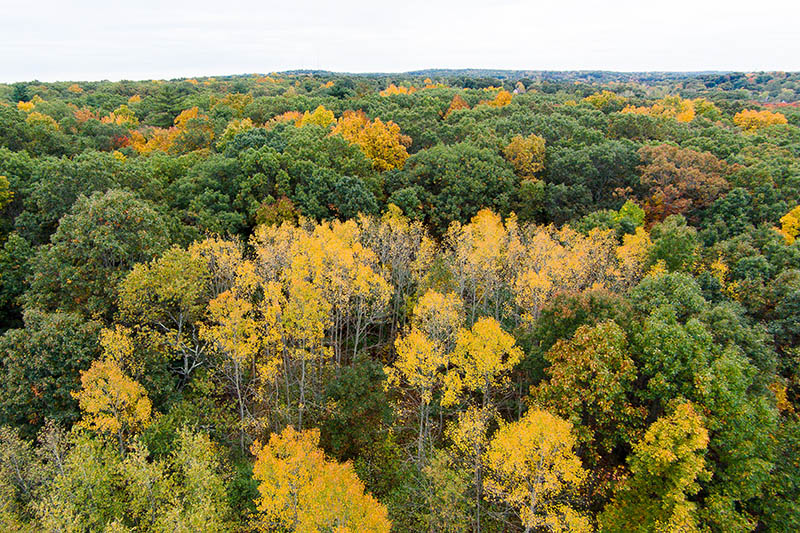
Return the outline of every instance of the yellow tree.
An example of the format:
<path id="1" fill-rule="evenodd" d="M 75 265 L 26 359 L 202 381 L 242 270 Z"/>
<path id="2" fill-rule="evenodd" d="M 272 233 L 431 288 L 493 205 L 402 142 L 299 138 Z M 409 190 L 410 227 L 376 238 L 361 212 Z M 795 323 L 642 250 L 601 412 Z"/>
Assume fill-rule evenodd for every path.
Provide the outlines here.
<path id="1" fill-rule="evenodd" d="M 505 90 L 499 90 L 496 95 L 494 99 L 480 102 L 481 104 L 485 104 L 494 107 L 503 107 L 507 105 L 511 102 L 512 98 L 512 94 Z"/>
<path id="2" fill-rule="evenodd" d="M 480 392 L 482 396 L 482 407 L 486 409 L 492 406 L 492 394 L 494 390 L 508 382 L 510 372 L 522 358 L 523 352 L 515 343 L 514 337 L 504 331 L 496 319 L 484 317 L 476 321 L 471 330 L 461 329 L 450 362 L 451 367 L 445 379 L 445 390 L 442 402 L 443 406 L 454 405 L 464 392 Z"/>
<path id="3" fill-rule="evenodd" d="M 457 422 L 450 427 L 447 433 L 451 441 L 454 452 L 466 469 L 471 469 L 473 478 L 474 501 L 473 510 L 474 514 L 473 529 L 477 533 L 481 532 L 481 516 L 483 493 L 483 458 L 488 442 L 488 427 L 496 417 L 495 411 L 489 408 L 480 408 L 471 406 L 458 414 Z"/>
<path id="4" fill-rule="evenodd" d="M 389 272 L 388 281 L 393 291 L 391 305 L 389 339 L 394 339 L 407 301 L 412 295 L 419 272 L 428 272 L 435 246 L 427 235 L 423 224 L 419 221 L 412 221 L 405 217 L 397 206 L 389 204 L 386 212 L 380 219 L 363 215 L 358 219 L 361 230 L 361 242 L 375 254 L 378 261 Z"/>
<path id="5" fill-rule="evenodd" d="M 555 239 L 554 240 L 551 228 L 535 228 L 527 239 L 523 257 L 513 279 L 512 288 L 516 305 L 521 311 L 522 319 L 526 322 L 531 323 L 537 319 L 546 301 L 561 288 L 559 284 L 559 272 L 567 263 L 568 249 Z"/>
<path id="6" fill-rule="evenodd" d="M 406 150 L 411 143 L 411 138 L 401 133 L 399 125 L 391 121 L 385 123 L 378 118 L 371 122 L 362 111 L 355 112 L 347 111 L 341 116 L 331 134 L 339 134 L 352 144 L 356 144 L 361 150 L 372 162 L 375 169 L 381 172 L 402 167 L 409 156 Z"/>
<path id="7" fill-rule="evenodd" d="M 134 112 L 126 105 L 122 104 L 108 115 L 102 118 L 100 122 L 115 124 L 130 128 L 134 128 L 138 126 L 139 122 Z"/>
<path id="8" fill-rule="evenodd" d="M 741 111 L 734 116 L 733 120 L 736 125 L 740 127 L 746 132 L 751 133 L 763 128 L 774 125 L 787 124 L 787 118 L 782 114 L 765 110 L 761 111 L 751 110 L 746 109 Z"/>
<path id="9" fill-rule="evenodd" d="M 694 100 L 684 99 L 679 96 L 668 96 L 656 102 L 651 106 L 637 107 L 630 105 L 624 108 L 621 112 L 626 113 L 642 114 L 656 117 L 669 118 L 674 119 L 680 122 L 691 122 L 696 116 Z"/>
<path id="10" fill-rule="evenodd" d="M 458 294 L 465 303 L 470 324 L 481 314 L 493 316 L 498 319 L 504 309 L 507 280 L 512 277 L 522 250 L 518 237 L 518 229 L 515 217 L 510 217 L 504 225 L 500 216 L 487 209 L 481 209 L 466 226 L 454 222 L 448 230 L 445 240 L 447 248 L 447 259 L 456 282 Z"/>
<path id="11" fill-rule="evenodd" d="M 137 382 L 125 375 L 117 361 L 109 356 L 93 363 L 90 368 L 81 374 L 81 389 L 77 392 L 72 393 L 79 403 L 83 416 L 80 425 L 97 432 L 116 436 L 120 453 L 124 453 L 127 436 L 142 430 L 150 423 L 152 406 L 143 387 Z"/>
<path id="12" fill-rule="evenodd" d="M 308 125 L 317 125 L 323 127 L 328 127 L 335 122 L 334 113 L 320 104 L 314 111 L 313 113 L 305 112 L 297 124 L 298 127 L 302 127 Z"/>
<path id="13" fill-rule="evenodd" d="M 409 94 L 415 92 L 416 88 L 412 87 L 398 86 L 392 83 L 386 88 L 378 93 L 382 96 L 389 96 L 401 94 Z"/>
<path id="14" fill-rule="evenodd" d="M 388 384 L 411 389 L 416 395 L 415 399 L 418 404 L 418 418 L 417 463 L 421 465 L 426 453 L 427 445 L 430 441 L 430 406 L 435 390 L 439 387 L 442 377 L 442 372 L 448 361 L 447 355 L 438 343 L 430 339 L 418 329 L 412 328 L 408 333 L 398 338 L 395 343 L 397 357 L 393 365 L 385 369 Z"/>
<path id="15" fill-rule="evenodd" d="M 646 272 L 645 269 L 652 246 L 652 242 L 648 233 L 641 227 L 637 227 L 634 234 L 625 234 L 623 237 L 623 242 L 621 246 L 617 247 L 615 252 L 617 261 L 615 288 L 623 290 L 635 286 L 644 276 Z"/>
<path id="16" fill-rule="evenodd" d="M 781 225 L 781 233 L 784 237 L 788 245 L 794 243 L 800 231 L 800 205 L 798 205 L 780 219 Z"/>
<path id="17" fill-rule="evenodd" d="M 320 531 L 384 533 L 389 531 L 391 526 L 386 508 L 365 491 L 364 486 L 349 463 L 342 464 L 327 460 L 319 445 L 319 430 L 296 431 L 290 426 L 278 434 L 273 434 L 266 445 L 254 444 L 251 449 L 256 458 L 252 476 L 258 483 L 259 495 L 255 502 L 260 515 L 256 526 L 262 531 L 286 530 L 307 533 L 316 533 Z"/>
<path id="18" fill-rule="evenodd" d="M 454 345 L 463 322 L 463 305 L 459 297 L 455 293 L 443 294 L 429 288 L 420 298 L 414 308 L 411 323 L 412 327 L 422 332 L 430 339 L 437 343 L 443 352 L 449 352 Z"/>
<path id="19" fill-rule="evenodd" d="M 215 369 L 225 381 L 231 394 L 235 397 L 239 419 L 239 431 L 240 447 L 244 452 L 247 421 L 252 418 L 249 407 L 250 400 L 254 393 L 254 382 L 256 378 L 256 358 L 261 347 L 260 326 L 251 303 L 246 299 L 235 294 L 232 289 L 221 294 L 208 304 L 208 322 L 200 327 L 200 337 L 212 346 L 216 357 Z"/>
<path id="20" fill-rule="evenodd" d="M 387 304 L 391 296 L 391 288 L 374 252 L 360 242 L 361 231 L 356 222 L 351 220 L 346 222 L 321 223 L 309 231 L 302 229 L 298 231 L 280 229 L 269 233 L 275 236 L 283 235 L 293 240 L 287 250 L 279 241 L 271 240 L 272 251 L 264 250 L 260 257 L 278 265 L 284 265 L 280 276 L 287 287 L 301 281 L 310 283 L 331 306 L 330 336 L 337 366 L 343 362 L 347 331 L 352 334 L 352 354 L 357 352 L 369 327 L 385 314 Z"/>
<path id="21" fill-rule="evenodd" d="M 531 178 L 535 174 L 544 169 L 545 151 L 545 141 L 542 137 L 532 134 L 527 137 L 523 137 L 520 135 L 513 137 L 511 141 L 503 150 L 503 154 L 507 161 L 512 164 L 517 174 L 523 178 Z"/>
<path id="22" fill-rule="evenodd" d="M 295 378 L 298 384 L 299 393 L 298 404 L 298 427 L 302 429 L 304 413 L 308 405 L 307 390 L 311 375 L 309 365 L 316 364 L 318 369 L 325 361 L 330 360 L 331 350 L 324 346 L 325 331 L 329 328 L 331 306 L 315 286 L 307 282 L 299 281 L 291 286 L 287 302 L 282 314 L 282 328 L 285 333 L 284 340 L 288 357 L 285 367 L 287 371 L 298 366 Z"/>
<path id="23" fill-rule="evenodd" d="M 525 322 L 531 323 L 537 319 L 545 302 L 558 292 L 578 292 L 606 287 L 614 282 L 617 273 L 616 240 L 610 230 L 593 229 L 588 235 L 583 235 L 566 226 L 557 232 L 551 227 L 532 229 L 526 237 L 524 252 L 518 260 L 519 265 L 513 277 L 512 288 L 516 304 Z"/>
<path id="24" fill-rule="evenodd" d="M 608 90 L 602 90 L 601 92 L 595 93 L 583 99 L 596 108 L 602 111 L 617 111 L 622 109 L 628 100 L 626 98 Z"/>
<path id="25" fill-rule="evenodd" d="M 503 425 L 493 437 L 484 456 L 487 473 L 483 483 L 486 491 L 491 498 L 506 503 L 515 509 L 527 533 L 538 528 L 561 532 L 591 532 L 590 520 L 569 505 L 569 498 L 584 482 L 586 473 L 574 451 L 576 443 L 570 423 L 545 411 L 535 409 L 530 411 L 519 421 Z"/>
<path id="26" fill-rule="evenodd" d="M 237 273 L 243 263 L 243 247 L 241 243 L 235 240 L 226 240 L 216 236 L 211 236 L 201 241 L 196 241 L 189 246 L 188 251 L 191 257 L 204 263 L 209 277 L 211 298 L 214 298 L 233 287 L 237 278 Z"/>

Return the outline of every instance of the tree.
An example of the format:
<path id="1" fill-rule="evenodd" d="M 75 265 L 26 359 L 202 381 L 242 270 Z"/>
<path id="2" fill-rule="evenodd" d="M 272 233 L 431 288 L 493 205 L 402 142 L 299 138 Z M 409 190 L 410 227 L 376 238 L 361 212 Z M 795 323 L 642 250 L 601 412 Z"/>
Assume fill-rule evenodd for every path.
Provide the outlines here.
<path id="1" fill-rule="evenodd" d="M 483 458 L 488 442 L 488 430 L 496 415 L 492 408 L 477 408 L 470 405 L 466 410 L 459 412 L 457 421 L 449 428 L 448 435 L 453 445 L 453 454 L 464 469 L 472 471 L 474 496 L 473 511 L 473 530 L 477 532 L 481 531 L 482 520 L 483 480 L 484 475 Z"/>
<path id="2" fill-rule="evenodd" d="M 531 391 L 534 402 L 549 411 L 568 420 L 574 425 L 576 437 L 583 451 L 584 460 L 594 467 L 606 461 L 615 449 L 635 440 L 643 423 L 645 414 L 642 409 L 633 405 L 631 400 L 637 378 L 637 369 L 629 354 L 629 348 L 624 331 L 614 321 L 606 321 L 593 326 L 580 326 L 570 340 L 560 340 L 544 355 L 550 366 L 545 370 L 550 377 Z"/>
<path id="3" fill-rule="evenodd" d="M 141 385 L 124 374 L 118 363 L 112 357 L 94 362 L 89 369 L 81 374 L 81 390 L 74 394 L 84 415 L 81 424 L 91 430 L 104 434 L 110 434 L 116 437 L 120 454 L 124 454 L 127 438 L 143 429 L 150 423 L 152 414 L 152 405 Z"/>
<path id="4" fill-rule="evenodd" d="M 523 137 L 519 135 L 513 137 L 511 141 L 504 149 L 504 156 L 512 165 L 519 176 L 529 178 L 538 172 L 544 169 L 545 153 L 545 141 L 542 137 L 532 134 L 527 137 Z"/>
<path id="5" fill-rule="evenodd" d="M 684 324 L 680 323 L 673 308 L 666 306 L 653 311 L 644 321 L 644 329 L 635 341 L 641 351 L 639 356 L 641 373 L 647 380 L 647 390 L 641 392 L 643 396 L 657 405 L 666 406 L 672 398 L 693 398 L 694 381 L 707 367 L 712 357 L 713 338 L 707 328 L 697 319 L 690 319 Z"/>
<path id="6" fill-rule="evenodd" d="M 154 533 L 202 531 L 221 532 L 231 530 L 229 508 L 224 483 L 227 473 L 223 469 L 218 450 L 206 435 L 181 428 L 176 431 L 174 449 L 162 459 L 151 458 L 148 450 L 139 438 L 133 441 L 126 456 L 118 454 L 102 440 L 83 433 L 73 433 L 67 436 L 67 447 L 56 456 L 50 452 L 52 474 L 42 488 L 41 498 L 37 505 L 40 530 L 57 531 L 145 531 Z"/>
<path id="7" fill-rule="evenodd" d="M 259 496 L 256 501 L 256 506 L 261 515 L 257 525 L 261 531 L 270 531 L 278 528 L 307 533 L 325 530 L 348 532 L 389 532 L 390 526 L 386 508 L 364 491 L 364 485 L 358 478 L 349 463 L 342 464 L 325 459 L 323 451 L 318 447 L 319 431 L 315 429 L 299 432 L 289 426 L 279 434 L 273 434 L 266 445 L 254 444 L 251 451 L 257 457 L 252 476 L 258 481 Z"/>
<path id="8" fill-rule="evenodd" d="M 691 269 L 696 259 L 699 246 L 696 229 L 686 223 L 686 219 L 680 215 L 671 215 L 662 222 L 653 227 L 650 236 L 652 240 L 652 247 L 649 247 L 649 253 L 648 264 L 652 266 L 660 262 L 671 272 L 682 271 L 687 271 Z"/>
<path id="9" fill-rule="evenodd" d="M 9 531 L 34 531 L 33 527 L 28 528 L 32 513 L 40 487 L 46 478 L 46 472 L 30 442 L 21 438 L 18 431 L 8 426 L 0 426 L 0 526 Z"/>
<path id="10" fill-rule="evenodd" d="M 796 238 L 800 232 L 800 205 L 799 205 L 780 218 L 781 226 L 781 231 L 788 245 L 795 242 Z"/>
<path id="11" fill-rule="evenodd" d="M 302 127 L 308 125 L 315 125 L 327 128 L 335 121 L 333 112 L 328 110 L 324 106 L 320 105 L 314 110 L 313 114 L 306 111 L 300 119 L 297 124 L 298 127 Z"/>
<path id="12" fill-rule="evenodd" d="M 598 92 L 584 98 L 584 100 L 596 108 L 606 113 L 621 111 L 625 106 L 627 102 L 626 98 L 608 90 L 604 90 Z"/>
<path id="13" fill-rule="evenodd" d="M 726 177 L 729 173 L 729 166 L 708 152 L 702 153 L 665 144 L 659 146 L 644 146 L 639 151 L 643 164 L 639 167 L 641 185 L 646 189 L 645 208 L 651 221 L 659 221 L 673 214 L 689 214 L 693 211 L 711 204 L 729 187 Z"/>
<path id="14" fill-rule="evenodd" d="M 417 448 L 417 463 L 421 465 L 430 444 L 430 405 L 433 399 L 433 394 L 442 382 L 442 370 L 447 366 L 448 356 L 437 342 L 430 339 L 418 329 L 413 328 L 406 334 L 396 339 L 395 346 L 397 357 L 393 365 L 385 369 L 388 383 L 396 385 L 405 385 L 415 391 L 416 395 L 415 401 L 419 404 Z"/>
<path id="15" fill-rule="evenodd" d="M 199 324 L 210 296 L 210 276 L 206 262 L 202 256 L 177 248 L 172 248 L 150 263 L 137 264 L 122 281 L 119 291 L 120 295 L 119 304 L 122 321 L 136 324 L 145 328 L 157 345 L 162 346 L 167 355 L 181 359 L 177 371 L 185 383 L 196 368 L 204 363 L 207 347 L 199 335 Z"/>
<path id="16" fill-rule="evenodd" d="M 461 95 L 455 94 L 450 102 L 448 108 L 444 114 L 445 119 L 454 111 L 462 109 L 469 109 L 470 107 L 468 103 L 464 99 Z"/>
<path id="17" fill-rule="evenodd" d="M 401 208 L 406 215 L 416 219 L 419 212 L 435 234 L 442 235 L 453 220 L 465 223 L 482 208 L 489 207 L 503 216 L 508 214 L 516 186 L 517 180 L 510 167 L 495 151 L 468 143 L 459 143 L 452 145 L 440 144 L 412 155 L 407 161 L 401 172 L 387 176 L 386 187 L 390 202 Z"/>
<path id="18" fill-rule="evenodd" d="M 701 417 L 690 403 L 683 403 L 676 406 L 672 414 L 659 419 L 650 426 L 641 441 L 636 444 L 629 462 L 632 476 L 621 488 L 617 495 L 604 511 L 600 519 L 605 532 L 701 531 L 697 518 L 697 505 L 688 499 L 701 489 L 697 481 L 707 476 L 704 454 L 709 441 L 708 431 L 703 426 Z"/>
<path id="19" fill-rule="evenodd" d="M 512 369 L 522 358 L 522 350 L 516 346 L 514 337 L 504 331 L 499 323 L 493 318 L 481 318 L 476 321 L 471 330 L 462 329 L 459 333 L 450 361 L 451 370 L 447 373 L 444 383 L 445 388 L 442 404 L 446 406 L 454 404 L 464 392 L 481 392 L 483 409 L 493 406 L 493 391 L 509 381 L 508 377 Z"/>
<path id="20" fill-rule="evenodd" d="M 574 451 L 576 440 L 572 433 L 572 424 L 545 411 L 532 409 L 519 421 L 502 425 L 490 442 L 484 457 L 487 473 L 484 482 L 485 490 L 490 497 L 507 503 L 516 511 L 526 532 L 541 528 L 557 531 L 590 532 L 590 520 L 568 504 L 569 498 L 584 482 L 586 473 Z"/>
<path id="21" fill-rule="evenodd" d="M 734 123 L 748 133 L 753 133 L 763 128 L 774 125 L 787 124 L 786 116 L 780 113 L 772 112 L 766 110 L 758 111 L 750 109 L 745 109 L 735 114 L 733 119 Z"/>
<path id="22" fill-rule="evenodd" d="M 126 191 L 111 190 L 105 193 L 96 193 L 89 198 L 81 197 L 62 220 L 49 245 L 42 247 L 33 261 L 31 288 L 26 297 L 29 305 L 50 309 L 74 310 L 90 316 L 94 315 L 109 318 L 115 307 L 118 283 L 133 265 L 152 259 L 170 244 L 169 226 L 166 220 L 147 202 Z"/>
<path id="23" fill-rule="evenodd" d="M 348 111 L 342 115 L 332 133 L 340 135 L 352 144 L 356 144 L 372 162 L 375 169 L 380 172 L 398 168 L 402 168 L 408 156 L 407 149 L 411 144 L 411 138 L 400 133 L 400 128 L 396 123 L 389 121 L 385 123 L 378 118 L 370 121 L 363 112 L 356 112 Z"/>
<path id="24" fill-rule="evenodd" d="M 230 512 L 221 455 L 215 443 L 204 433 L 191 431 L 184 427 L 178 430 L 176 446 L 169 459 L 175 473 L 171 481 L 174 485 L 174 492 L 168 496 L 171 505 L 159 512 L 158 527 L 164 531 L 188 532 L 195 531 L 206 531 L 212 533 L 229 531 Z"/>
<path id="25" fill-rule="evenodd" d="M 0 372 L 0 411 L 3 423 L 23 429 L 29 437 L 49 418 L 69 426 L 80 418 L 80 411 L 73 395 L 80 388 L 80 373 L 86 370 L 101 353 L 98 341 L 101 324 L 95 321 L 87 321 L 77 313 L 48 313 L 32 308 L 24 313 L 25 328 L 7 331 L 0 341 L 0 358 L 2 365 Z"/>
<path id="26" fill-rule="evenodd" d="M 261 347 L 259 325 L 252 304 L 247 300 L 234 294 L 233 290 L 228 290 L 209 302 L 208 311 L 209 319 L 208 324 L 201 326 L 200 337 L 211 344 L 217 357 L 215 368 L 223 378 L 235 398 L 239 422 L 239 438 L 241 452 L 245 451 L 245 439 L 247 422 L 251 417 L 248 403 L 255 392 L 254 383 L 256 376 L 255 360 Z"/>

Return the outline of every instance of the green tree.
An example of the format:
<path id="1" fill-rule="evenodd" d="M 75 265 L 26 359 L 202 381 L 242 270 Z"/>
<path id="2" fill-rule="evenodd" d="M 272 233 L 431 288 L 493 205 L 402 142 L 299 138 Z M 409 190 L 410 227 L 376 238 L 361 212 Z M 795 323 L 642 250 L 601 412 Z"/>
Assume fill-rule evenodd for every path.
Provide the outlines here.
<path id="1" fill-rule="evenodd" d="M 641 441 L 636 444 L 629 462 L 632 476 L 619 490 L 617 495 L 601 515 L 600 520 L 604 531 L 636 532 L 701 531 L 697 515 L 697 504 L 689 499 L 701 489 L 697 481 L 708 476 L 704 457 L 709 438 L 700 416 L 690 402 L 676 405 L 673 413 L 658 420 L 650 426 Z"/>
<path id="2" fill-rule="evenodd" d="M 81 312 L 86 315 L 110 318 L 116 305 L 118 283 L 134 264 L 150 260 L 170 245 L 169 224 L 150 204 L 125 191 L 112 190 L 104 194 L 96 193 L 90 198 L 82 197 L 75 204 L 70 213 L 63 218 L 49 245 L 43 246 L 33 260 L 31 287 L 26 296 L 26 304 L 53 310 L 58 309 Z"/>

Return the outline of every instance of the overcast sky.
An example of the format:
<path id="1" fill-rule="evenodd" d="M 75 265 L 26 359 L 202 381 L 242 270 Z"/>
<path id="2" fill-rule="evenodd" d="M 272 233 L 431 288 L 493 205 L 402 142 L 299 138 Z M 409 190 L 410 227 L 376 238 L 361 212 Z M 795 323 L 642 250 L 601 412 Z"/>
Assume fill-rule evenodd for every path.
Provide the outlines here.
<path id="1" fill-rule="evenodd" d="M 301 68 L 356 72 L 395 72 L 428 68 L 480 68 L 568 70 L 587 69 L 630 71 L 677 70 L 800 70 L 800 0 L 672 0 L 657 2 L 650 0 L 486 0 L 476 1 L 398 0 L 391 2 L 372 0 L 193 0 L 189 1 L 41 0 L 34 2 L 4 2 L 0 10 L 0 82 L 38 79 L 42 81 L 164 78 L 280 71 Z"/>

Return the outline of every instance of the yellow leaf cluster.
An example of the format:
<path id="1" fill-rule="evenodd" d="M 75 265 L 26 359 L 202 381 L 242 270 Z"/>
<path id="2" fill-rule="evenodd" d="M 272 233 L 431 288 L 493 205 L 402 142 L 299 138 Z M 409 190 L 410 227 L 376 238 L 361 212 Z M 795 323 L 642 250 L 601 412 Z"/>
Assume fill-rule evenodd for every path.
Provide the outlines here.
<path id="1" fill-rule="evenodd" d="M 334 113 L 320 104 L 311 114 L 307 110 L 297 123 L 298 127 L 309 125 L 318 125 L 326 128 L 335 123 Z"/>
<path id="2" fill-rule="evenodd" d="M 127 105 L 123 104 L 106 116 L 101 119 L 101 122 L 120 125 L 130 128 L 138 126 L 139 122 L 135 114 Z"/>
<path id="3" fill-rule="evenodd" d="M 463 322 L 464 311 L 461 299 L 454 293 L 443 294 L 430 288 L 419 300 L 414 308 L 411 322 L 412 326 L 425 334 L 429 338 L 440 344 L 445 350 L 449 350 L 455 341 L 458 332 Z"/>
<path id="4" fill-rule="evenodd" d="M 227 93 L 224 97 L 220 98 L 212 96 L 211 103 L 211 110 L 218 106 L 224 106 L 229 107 L 235 111 L 240 117 L 244 112 L 245 108 L 253 101 L 253 96 L 249 94 L 237 93 Z"/>
<path id="5" fill-rule="evenodd" d="M 484 457 L 487 470 L 484 486 L 489 497 L 509 504 L 517 513 L 526 529 L 546 529 L 554 531 L 588 532 L 592 530 L 590 520 L 565 504 L 565 497 L 579 488 L 586 480 L 586 473 L 574 451 L 576 440 L 572 433 L 572 424 L 545 411 L 532 409 L 517 422 L 502 425 L 490 442 Z"/>
<path id="6" fill-rule="evenodd" d="M 398 86 L 392 83 L 386 88 L 378 93 L 382 96 L 389 96 L 401 94 L 412 94 L 418 90 L 414 87 Z"/>
<path id="7" fill-rule="evenodd" d="M 145 154 L 155 151 L 169 152 L 177 136 L 177 132 L 176 128 L 148 128 L 131 132 L 131 147 L 135 149 L 138 153 Z"/>
<path id="8" fill-rule="evenodd" d="M 605 90 L 595 93 L 583 99 L 597 109 L 602 110 L 615 107 L 618 109 L 626 104 L 627 100 L 626 98 L 608 90 Z"/>
<path id="9" fill-rule="evenodd" d="M 430 339 L 423 333 L 417 329 L 412 329 L 408 334 L 398 337 L 395 343 L 395 349 L 397 356 L 393 365 L 386 368 L 387 382 L 391 385 L 407 384 L 411 388 L 418 390 L 423 404 L 429 404 L 432 400 L 434 390 L 442 378 L 440 371 L 445 368 L 448 361 L 447 355 L 438 343 Z"/>
<path id="10" fill-rule="evenodd" d="M 445 388 L 442 405 L 454 405 L 464 392 L 481 391 L 484 401 L 484 407 L 491 405 L 491 395 L 492 389 L 508 382 L 508 374 L 522 360 L 523 352 L 515 343 L 514 337 L 504 331 L 498 321 L 492 318 L 485 317 L 477 320 L 471 330 L 463 329 L 459 332 L 457 342 L 450 359 L 451 369 L 445 378 Z"/>
<path id="11" fill-rule="evenodd" d="M 507 161 L 511 163 L 518 175 L 524 178 L 531 178 L 535 174 L 544 169 L 545 153 L 545 139 L 532 133 L 527 137 L 523 137 L 519 135 L 515 136 L 507 146 L 503 149 L 503 154 Z"/>
<path id="12" fill-rule="evenodd" d="M 234 119 L 229 122 L 226 127 L 218 142 L 218 146 L 223 149 L 227 143 L 228 143 L 238 134 L 252 129 L 256 127 L 250 118 L 245 118 L 243 119 Z"/>
<path id="13" fill-rule="evenodd" d="M 93 363 L 90 368 L 81 374 L 81 390 L 72 395 L 78 400 L 80 408 L 83 413 L 82 425 L 94 431 L 117 435 L 122 446 L 125 435 L 141 431 L 151 422 L 151 403 L 143 387 L 137 382 L 125 375 L 117 362 L 109 357 Z"/>
<path id="14" fill-rule="evenodd" d="M 480 104 L 488 105 L 494 107 L 503 107 L 511 103 L 513 95 L 509 91 L 503 90 L 499 90 L 493 99 L 489 100 L 481 101 Z"/>
<path id="15" fill-rule="evenodd" d="M 680 122 L 690 122 L 696 117 L 695 102 L 690 99 L 684 99 L 679 96 L 668 96 L 649 106 L 637 107 L 630 105 L 624 108 L 621 112 L 647 115 L 657 117 L 674 119 Z"/>
<path id="16" fill-rule="evenodd" d="M 253 476 L 258 482 L 259 496 L 256 500 L 256 506 L 262 517 L 256 525 L 263 531 L 273 531 L 276 526 L 286 530 L 305 533 L 314 533 L 322 531 L 335 531 L 341 533 L 388 533 L 391 526 L 386 508 L 365 491 L 364 486 L 349 463 L 344 464 L 327 460 L 319 446 L 319 430 L 296 431 L 290 426 L 278 434 L 273 434 L 266 445 L 254 444 L 251 450 L 256 457 Z"/>
<path id="17" fill-rule="evenodd" d="M 41 125 L 46 127 L 50 129 L 58 131 L 60 128 L 58 124 L 55 119 L 50 116 L 36 111 L 33 111 L 28 114 L 26 121 L 27 123 L 33 125 Z"/>
<path id="18" fill-rule="evenodd" d="M 378 118 L 373 121 L 369 120 L 363 112 L 357 112 L 347 111 L 341 116 L 331 134 L 339 134 L 352 144 L 356 144 L 367 158 L 371 160 L 375 169 L 379 171 L 384 171 L 402 167 L 408 157 L 407 148 L 411 143 L 410 137 L 402 134 L 399 125 L 391 121 L 385 123 Z"/>
<path id="19" fill-rule="evenodd" d="M 734 123 L 748 133 L 752 133 L 768 126 L 776 125 L 787 124 L 787 119 L 783 114 L 766 110 L 760 111 L 746 109 L 741 111 L 735 115 L 733 119 Z"/>
<path id="20" fill-rule="evenodd" d="M 781 227 L 780 231 L 785 239 L 787 244 L 793 244 L 800 233 L 800 205 L 798 205 L 780 219 Z"/>

